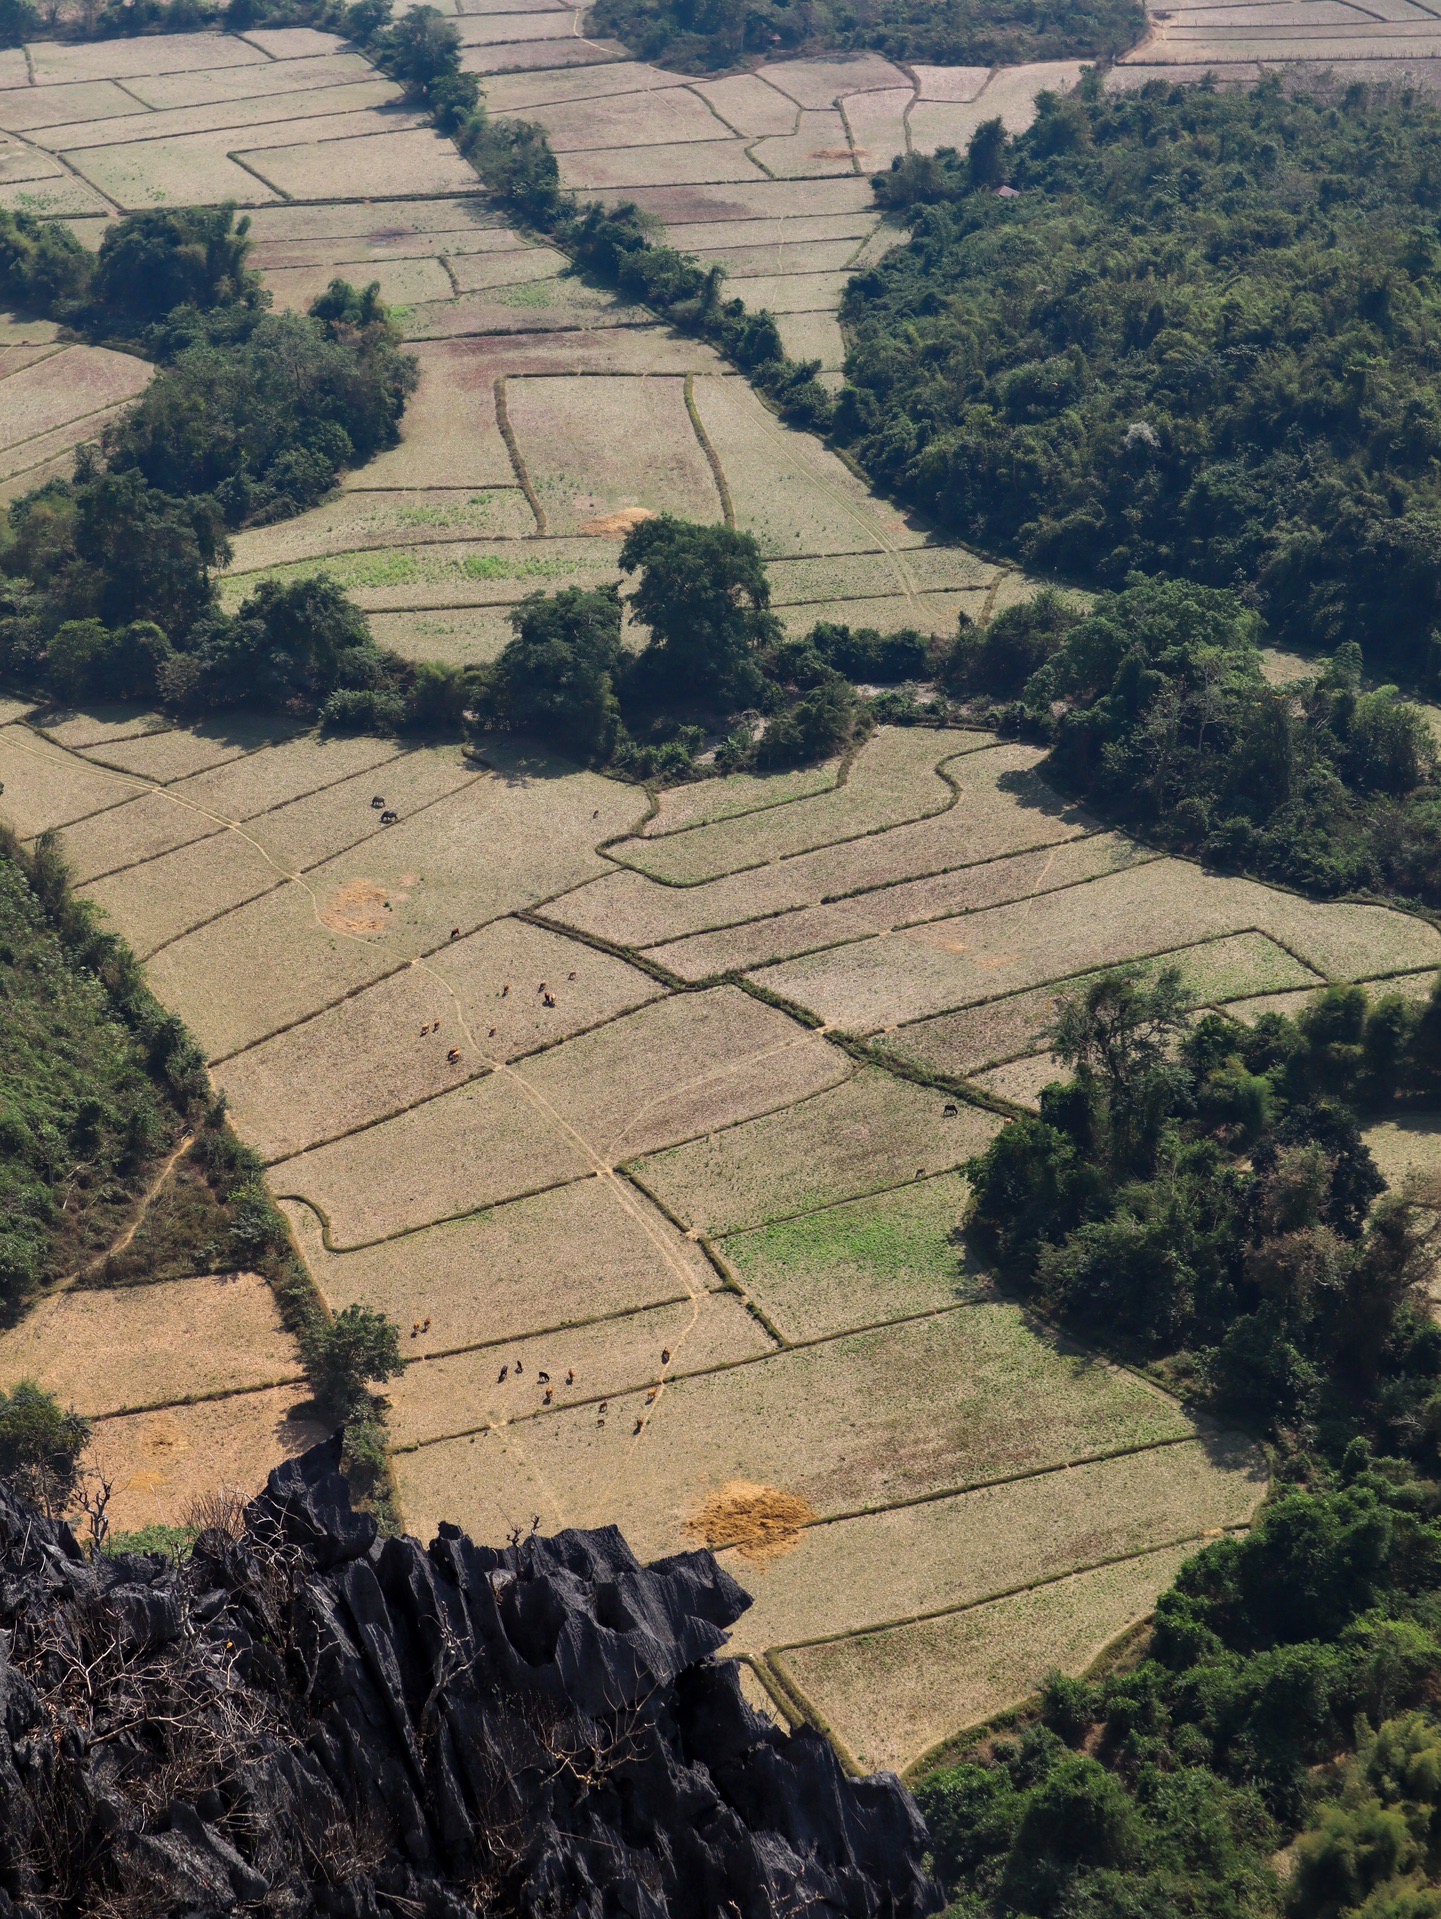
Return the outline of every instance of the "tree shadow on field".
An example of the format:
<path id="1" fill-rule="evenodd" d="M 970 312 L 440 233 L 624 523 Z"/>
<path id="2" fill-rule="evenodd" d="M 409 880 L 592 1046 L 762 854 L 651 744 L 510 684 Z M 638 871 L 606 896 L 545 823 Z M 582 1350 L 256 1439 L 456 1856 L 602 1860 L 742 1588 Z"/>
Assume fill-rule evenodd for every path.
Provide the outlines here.
<path id="1" fill-rule="evenodd" d="M 240 710 L 221 711 L 194 718 L 176 717 L 158 712 L 144 702 L 94 701 L 72 704 L 41 705 L 32 718 L 43 732 L 65 725 L 92 723 L 99 735 L 92 741 L 80 736 L 75 742 L 76 750 L 103 754 L 107 733 L 114 732 L 118 744 L 121 730 L 126 741 L 172 732 L 183 733 L 222 748 L 233 748 L 248 752 L 289 741 L 308 730 L 307 723 L 288 715 Z"/>
<path id="2" fill-rule="evenodd" d="M 1099 831 L 1103 823 L 1075 802 L 1069 801 L 1033 769 L 1012 769 L 998 774 L 995 781 L 996 789 L 1011 798 L 1020 809 L 1031 811 L 1086 832 Z"/>
<path id="3" fill-rule="evenodd" d="M 467 751 L 467 759 L 478 768 L 492 773 L 509 786 L 523 787 L 539 781 L 562 780 L 585 770 L 580 764 L 525 736 L 495 734 Z"/>

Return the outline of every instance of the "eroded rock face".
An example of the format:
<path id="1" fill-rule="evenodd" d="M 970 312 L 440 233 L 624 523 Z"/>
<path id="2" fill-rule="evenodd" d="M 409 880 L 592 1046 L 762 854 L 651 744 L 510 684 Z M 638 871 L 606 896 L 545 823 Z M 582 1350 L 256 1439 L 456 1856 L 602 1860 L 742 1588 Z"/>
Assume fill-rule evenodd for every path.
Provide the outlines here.
<path id="1" fill-rule="evenodd" d="M 863 1919 L 922 1919 L 940 1902 L 920 1866 L 925 1836 L 911 1800 L 892 1777 L 850 1781 L 818 1734 L 778 1732 L 746 1706 L 733 1665 L 713 1658 L 748 1598 L 707 1552 L 640 1566 L 617 1531 L 567 1532 L 492 1551 L 445 1527 L 428 1552 L 412 1539 L 377 1541 L 372 1520 L 351 1510 L 335 1439 L 278 1469 L 247 1512 L 243 1537 L 207 1532 L 183 1568 L 155 1556 L 88 1563 L 70 1533 L 0 1490 L 0 1917 L 322 1914 L 344 1919 L 462 1919 L 473 1914 L 596 1919 L 759 1919 L 810 1912 Z"/>

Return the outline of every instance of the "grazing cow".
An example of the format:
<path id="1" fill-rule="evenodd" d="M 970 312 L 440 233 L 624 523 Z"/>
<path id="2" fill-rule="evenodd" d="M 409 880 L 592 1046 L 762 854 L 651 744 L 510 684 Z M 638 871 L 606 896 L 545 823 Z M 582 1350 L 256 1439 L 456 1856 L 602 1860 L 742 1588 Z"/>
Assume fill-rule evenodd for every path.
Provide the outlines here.
<path id="1" fill-rule="evenodd" d="M 642 1432 L 644 1425 L 644 1421 L 642 1417 L 637 1417 L 633 1431 L 633 1436 L 637 1436 Z"/>
<path id="2" fill-rule="evenodd" d="M 943 1116 L 957 1116 L 958 1112 L 958 1108 L 956 1102 L 948 1102 L 943 1109 Z"/>
<path id="3" fill-rule="evenodd" d="M 504 1383 L 508 1377 L 509 1371 L 509 1365 L 505 1364 L 501 1369 L 499 1374 L 497 1383 Z"/>
<path id="4" fill-rule="evenodd" d="M 667 1348 L 662 1350 L 661 1361 L 663 1366 L 668 1365 L 670 1361 L 670 1350 Z"/>
<path id="5" fill-rule="evenodd" d="M 601 1415 L 603 1416 L 608 1409 L 608 1400 L 603 1400 L 600 1404 L 598 1410 Z"/>
<path id="6" fill-rule="evenodd" d="M 460 1063 L 461 1058 L 460 1049 L 453 1047 L 449 1049 L 447 1056 L 448 1063 L 455 1064 Z"/>
<path id="7" fill-rule="evenodd" d="M 380 817 L 380 823 L 384 825 L 395 824 L 398 820 L 398 813 L 392 809 L 386 809 L 381 812 Z"/>
<path id="8" fill-rule="evenodd" d="M 577 979 L 577 974 L 574 970 L 568 973 L 568 981 L 573 982 Z"/>
<path id="9" fill-rule="evenodd" d="M 549 1383 L 550 1377 L 548 1371 L 541 1369 L 537 1375 L 538 1382 L 544 1385 Z"/>
<path id="10" fill-rule="evenodd" d="M 452 927 L 449 937 L 452 941 L 460 937 L 461 930 L 459 926 Z"/>
<path id="11" fill-rule="evenodd" d="M 542 1405 L 551 1405 L 553 1398 L 553 1388 L 547 1387 L 544 1394 Z"/>
<path id="12" fill-rule="evenodd" d="M 493 1026 L 488 1031 L 488 1038 L 494 1038 L 497 1034 L 497 1028 Z"/>
<path id="13" fill-rule="evenodd" d="M 385 808 L 385 801 L 383 796 L 372 796 L 370 804 L 373 810 L 380 810 Z"/>
<path id="14" fill-rule="evenodd" d="M 553 994 L 549 992 L 545 992 L 542 997 L 543 1006 L 549 1008 L 554 1008 L 557 1003 Z"/>
<path id="15" fill-rule="evenodd" d="M 565 1383 L 568 1387 L 574 1383 L 574 1369 L 570 1368 L 567 1372 Z"/>
<path id="16" fill-rule="evenodd" d="M 515 1373 L 517 1377 L 521 1376 L 523 1373 L 523 1363 L 518 1360 L 515 1364 Z"/>
<path id="17" fill-rule="evenodd" d="M 507 997 L 511 988 L 508 982 L 502 986 L 500 997 Z"/>
<path id="18" fill-rule="evenodd" d="M 647 1393 L 645 1404 L 649 1406 L 654 1403 L 659 1389 L 654 1387 Z"/>
<path id="19" fill-rule="evenodd" d="M 431 1327 L 431 1318 L 427 1315 L 422 1324 L 421 1332 L 428 1332 Z"/>
<path id="20" fill-rule="evenodd" d="M 599 815 L 599 810 L 598 808 L 593 811 L 593 819 L 598 819 Z"/>

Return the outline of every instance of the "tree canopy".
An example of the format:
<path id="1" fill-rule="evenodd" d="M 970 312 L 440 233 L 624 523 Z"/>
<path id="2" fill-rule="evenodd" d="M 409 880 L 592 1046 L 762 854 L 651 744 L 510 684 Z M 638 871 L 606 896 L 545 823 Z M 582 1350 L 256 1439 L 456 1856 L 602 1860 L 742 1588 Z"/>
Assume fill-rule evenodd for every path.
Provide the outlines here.
<path id="1" fill-rule="evenodd" d="M 1039 566 L 1119 587 L 1135 569 L 1237 590 L 1281 638 L 1325 650 L 1356 640 L 1370 662 L 1414 681 L 1441 672 L 1441 416 L 1433 374 L 1441 333 L 1441 114 L 1420 94 L 1355 87 L 1336 99 L 1290 95 L 1272 80 L 1249 92 L 1151 83 L 1136 92 L 1105 93 L 1094 77 L 1071 97 L 1042 96 L 1035 126 L 1013 142 L 995 125 L 978 132 L 969 155 L 908 156 L 876 182 L 884 201 L 904 210 L 914 238 L 851 283 L 843 313 L 853 339 L 838 422 L 871 472 L 923 504 L 950 528 Z"/>

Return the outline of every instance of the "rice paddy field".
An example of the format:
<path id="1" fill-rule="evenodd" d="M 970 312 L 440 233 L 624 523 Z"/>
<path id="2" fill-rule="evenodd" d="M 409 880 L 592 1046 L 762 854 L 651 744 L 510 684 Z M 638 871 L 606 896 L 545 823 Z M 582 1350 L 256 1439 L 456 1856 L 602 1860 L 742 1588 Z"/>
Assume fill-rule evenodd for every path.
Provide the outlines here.
<path id="1" fill-rule="evenodd" d="M 1350 978 L 1422 990 L 1441 963 L 1435 929 L 1384 907 L 1316 904 L 1145 853 L 1046 789 L 1031 749 L 977 732 L 880 729 L 848 759 L 798 774 L 708 780 L 660 798 L 534 752 L 320 739 L 242 715 L 196 729 L 121 710 L 40 716 L 0 709 L 0 813 L 25 839 L 57 827 L 82 891 L 143 954 L 154 990 L 193 1030 L 325 1299 L 391 1313 L 408 1363 L 390 1392 L 394 1475 L 406 1525 L 424 1535 L 444 1518 L 498 1542 L 515 1526 L 619 1523 L 642 1555 L 711 1544 L 756 1596 L 733 1646 L 778 1716 L 818 1720 L 861 1765 L 904 1765 L 1133 1625 L 1198 1541 L 1246 1524 L 1266 1488 L 1262 1459 L 1123 1368 L 1058 1342 L 995 1291 L 958 1241 L 967 1160 L 1052 1071 L 1043 1040 L 1057 986 L 1118 960 L 1181 964 L 1195 1000 L 1246 1018 Z M 281 303 L 302 303 L 334 274 L 382 280 L 422 363 L 400 441 L 314 512 L 240 536 L 225 590 L 237 602 L 262 577 L 329 571 L 369 609 L 379 638 L 414 658 L 490 658 L 526 592 L 613 578 L 625 527 L 666 508 L 747 528 L 763 543 L 778 611 L 794 631 L 825 618 L 942 632 L 1032 589 L 882 502 L 812 437 L 783 426 L 713 352 L 578 279 L 555 252 L 506 226 L 456 155 L 333 35 L 287 30 L 38 46 L 0 72 L 0 201 L 71 219 L 90 239 L 128 207 L 230 198 L 251 212 L 257 261 Z M 877 219 L 866 174 L 898 152 L 964 139 L 982 117 L 1024 125 L 1039 87 L 1071 84 L 1073 70 L 900 70 L 878 57 L 780 62 L 711 81 L 660 72 L 585 34 L 580 13 L 542 4 L 468 9 L 459 24 L 492 113 L 545 120 L 568 181 L 634 200 L 835 373 L 844 276 L 898 237 Z M 181 1518 L 194 1492 L 244 1484 L 312 1437 L 295 1351 L 260 1283 L 244 1273 L 61 1292 L 0 1340 L 0 1384 L 34 1372 L 93 1416 L 123 1526 Z M 24 319 L 0 336 L 6 486 L 33 485 L 140 388 L 143 362 L 66 344 Z M 1377 1146 L 1403 1172 L 1426 1144 L 1400 1135 Z M 1239 33 L 1242 8 L 1184 30 Z"/>

